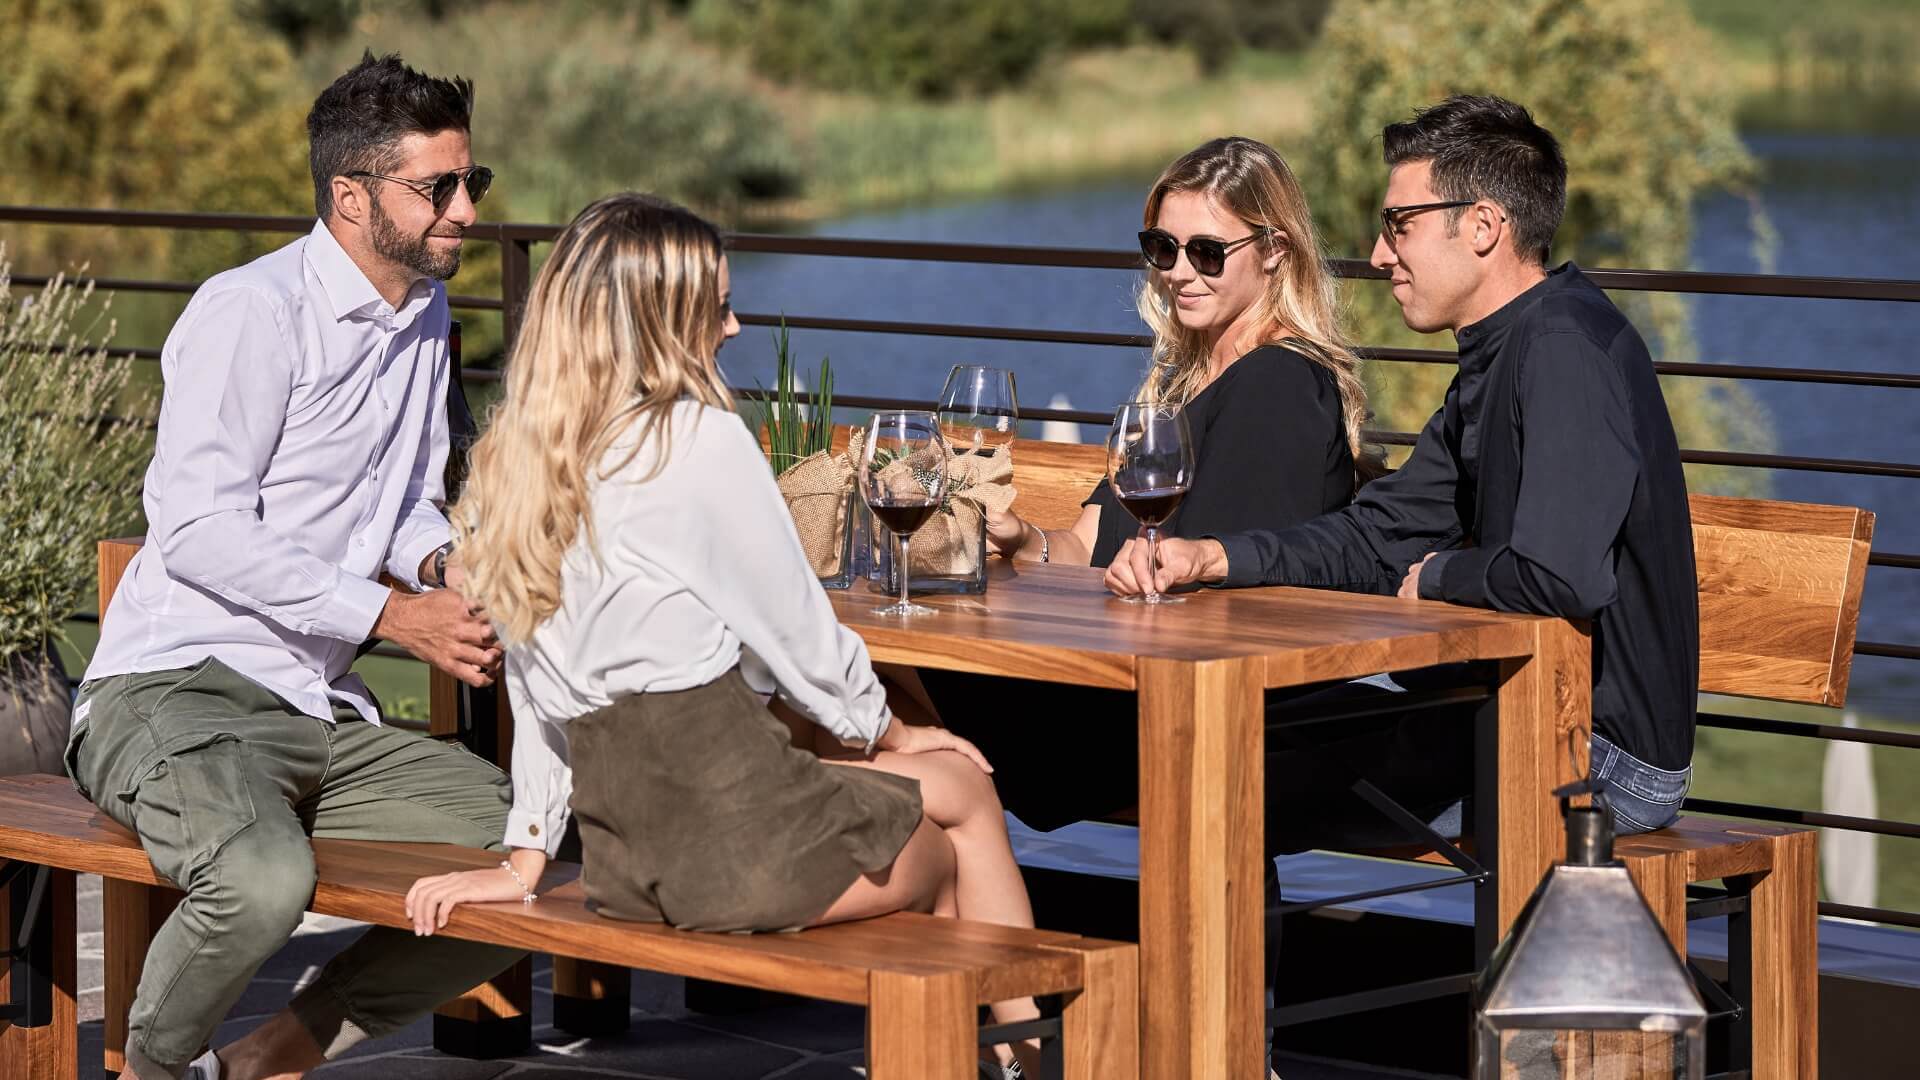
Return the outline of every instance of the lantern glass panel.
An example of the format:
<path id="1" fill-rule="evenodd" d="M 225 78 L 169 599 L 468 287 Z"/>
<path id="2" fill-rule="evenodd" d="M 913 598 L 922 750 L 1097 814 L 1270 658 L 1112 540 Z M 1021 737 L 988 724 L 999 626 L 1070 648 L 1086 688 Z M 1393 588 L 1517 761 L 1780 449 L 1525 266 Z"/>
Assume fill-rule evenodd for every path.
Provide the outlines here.
<path id="1" fill-rule="evenodd" d="M 1478 1080 L 1689 1080 L 1704 1076 L 1704 1026 L 1677 1032 L 1524 1028 L 1500 1030 L 1484 1020 L 1479 1024 Z"/>

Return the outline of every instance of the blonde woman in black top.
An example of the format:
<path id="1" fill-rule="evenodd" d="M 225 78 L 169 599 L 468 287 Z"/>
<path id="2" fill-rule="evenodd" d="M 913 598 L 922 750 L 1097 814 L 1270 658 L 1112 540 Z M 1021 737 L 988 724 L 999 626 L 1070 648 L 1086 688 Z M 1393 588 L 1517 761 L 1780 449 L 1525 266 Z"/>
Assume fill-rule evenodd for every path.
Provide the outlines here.
<path id="1" fill-rule="evenodd" d="M 1135 397 L 1183 404 L 1195 443 L 1196 469 L 1189 495 L 1162 530 L 1169 536 L 1196 536 L 1235 529 L 1284 527 L 1347 505 L 1360 479 L 1356 464 L 1368 461 L 1360 440 L 1367 403 L 1355 355 L 1338 330 L 1336 294 L 1301 187 L 1280 154 L 1264 143 L 1238 137 L 1210 141 L 1167 166 L 1146 197 L 1140 243 L 1147 265 L 1137 304 L 1155 339 L 1152 369 Z M 994 764 L 1002 800 L 1026 824 L 1045 830 L 1131 806 L 1137 796 L 1132 695 L 930 671 L 919 673 L 929 700 L 947 726 L 975 741 Z M 1104 481 L 1092 491 L 1072 529 L 1042 531 L 1012 511 L 989 520 L 989 545 L 1004 557 L 1104 567 L 1137 528 Z M 1009 723 L 1016 716 L 1047 717 L 1045 724 Z"/>

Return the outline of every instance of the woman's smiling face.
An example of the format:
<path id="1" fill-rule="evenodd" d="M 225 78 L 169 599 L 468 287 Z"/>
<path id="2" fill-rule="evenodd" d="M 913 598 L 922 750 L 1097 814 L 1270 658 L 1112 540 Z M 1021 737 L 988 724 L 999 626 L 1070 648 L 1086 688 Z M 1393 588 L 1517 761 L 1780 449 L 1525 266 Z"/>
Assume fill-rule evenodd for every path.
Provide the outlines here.
<path id="1" fill-rule="evenodd" d="M 1257 241 L 1233 249 L 1227 255 L 1222 274 L 1206 278 L 1195 271 L 1183 246 L 1172 269 L 1156 272 L 1168 288 L 1178 321 L 1189 330 L 1219 335 L 1253 307 L 1265 291 L 1275 257 L 1267 246 Z M 1204 192 L 1180 191 L 1168 193 L 1162 200 L 1154 226 L 1172 235 L 1181 246 L 1197 236 L 1230 244 L 1251 235 L 1256 229 L 1218 206 Z"/>

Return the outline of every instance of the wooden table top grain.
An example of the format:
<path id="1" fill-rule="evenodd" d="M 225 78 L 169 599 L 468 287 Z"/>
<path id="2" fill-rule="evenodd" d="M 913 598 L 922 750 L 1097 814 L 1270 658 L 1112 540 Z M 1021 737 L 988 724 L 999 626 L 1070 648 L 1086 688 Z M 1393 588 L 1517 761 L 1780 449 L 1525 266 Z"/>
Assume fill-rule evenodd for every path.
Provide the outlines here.
<path id="1" fill-rule="evenodd" d="M 1538 617 L 1467 608 L 1436 602 L 1301 588 L 1206 589 L 1185 594 L 1185 604 L 1154 606 L 1124 603 L 1103 588 L 1101 570 L 995 559 L 985 595 L 915 596 L 940 614 L 909 619 L 872 614 L 890 599 L 862 583 L 829 594 L 839 620 L 863 636 L 875 661 L 1101 687 L 1134 689 L 1138 660 L 1257 659 L 1265 664 L 1265 686 L 1274 688 L 1468 660 L 1523 656 L 1531 652 Z"/>

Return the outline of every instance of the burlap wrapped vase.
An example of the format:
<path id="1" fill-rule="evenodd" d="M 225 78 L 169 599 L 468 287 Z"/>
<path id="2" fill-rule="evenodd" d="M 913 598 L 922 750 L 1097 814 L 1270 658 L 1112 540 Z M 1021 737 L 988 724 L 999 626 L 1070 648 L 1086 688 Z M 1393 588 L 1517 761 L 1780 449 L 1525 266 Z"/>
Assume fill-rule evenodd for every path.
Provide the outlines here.
<path id="1" fill-rule="evenodd" d="M 852 513 L 857 497 L 853 481 L 862 435 L 857 431 L 848 452 L 820 451 L 803 459 L 777 477 L 777 484 L 795 524 L 806 556 L 816 576 L 829 588 L 845 588 L 851 583 Z"/>

